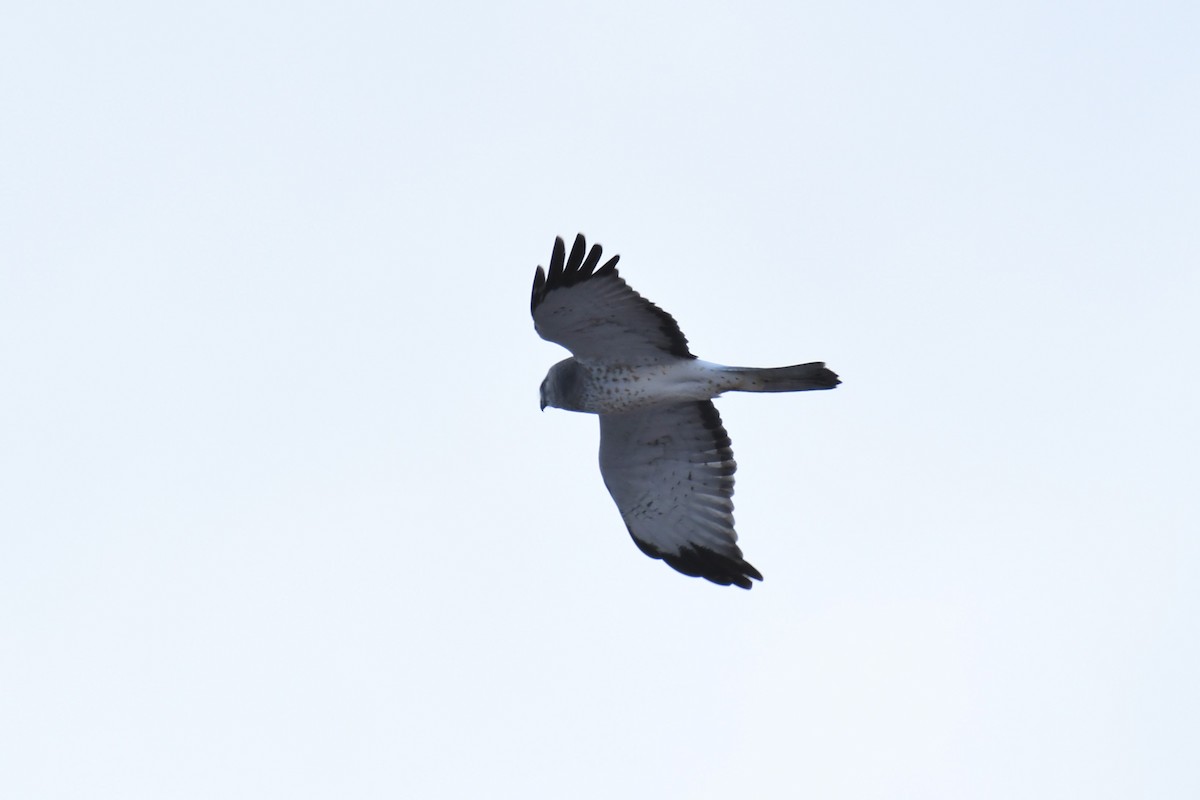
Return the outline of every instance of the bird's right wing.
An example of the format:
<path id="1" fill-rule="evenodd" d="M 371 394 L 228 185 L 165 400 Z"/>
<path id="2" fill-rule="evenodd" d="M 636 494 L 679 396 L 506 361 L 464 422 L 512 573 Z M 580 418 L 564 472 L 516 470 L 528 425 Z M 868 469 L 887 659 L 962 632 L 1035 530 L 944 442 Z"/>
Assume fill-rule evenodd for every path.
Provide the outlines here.
<path id="1" fill-rule="evenodd" d="M 670 357 L 694 358 L 688 349 L 686 339 L 671 316 L 629 287 L 617 272 L 616 265 L 619 257 L 615 256 L 598 268 L 603 249 L 597 244 L 588 251 L 582 234 L 576 237 L 568 259 L 563 239 L 556 238 L 548 273 L 538 266 L 532 289 L 531 311 L 538 334 L 543 338 L 562 345 L 580 359 L 608 360 L 615 357 L 648 361 Z"/>
<path id="2" fill-rule="evenodd" d="M 661 559 L 678 571 L 720 584 L 751 588 L 751 579 L 762 580 L 762 575 L 745 560 L 737 544 L 732 511 L 733 477 L 736 467 L 729 438 L 711 400 L 655 407 L 626 413 L 601 415 L 600 467 L 605 482 L 637 546 L 649 556 Z"/>

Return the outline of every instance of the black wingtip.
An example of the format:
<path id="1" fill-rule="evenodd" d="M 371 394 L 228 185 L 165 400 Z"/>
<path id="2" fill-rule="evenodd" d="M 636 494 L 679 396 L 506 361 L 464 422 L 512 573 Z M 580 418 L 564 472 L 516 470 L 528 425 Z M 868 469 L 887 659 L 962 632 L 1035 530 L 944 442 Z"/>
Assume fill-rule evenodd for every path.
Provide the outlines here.
<path id="1" fill-rule="evenodd" d="M 686 548 L 676 555 L 663 554 L 662 559 L 675 570 L 690 576 L 703 578 L 718 585 L 732 585 L 747 590 L 752 588 L 752 580 L 763 581 L 763 576 L 757 569 L 740 557 L 725 556 L 710 550 L 692 547 Z"/>
<path id="2" fill-rule="evenodd" d="M 546 282 L 547 286 L 552 286 L 560 280 L 564 272 L 565 252 L 565 243 L 562 237 L 556 237 L 549 268 Z"/>
<path id="3" fill-rule="evenodd" d="M 724 555 L 711 550 L 690 546 L 684 548 L 678 553 L 667 553 L 639 540 L 630 530 L 630 534 L 634 542 L 643 553 L 652 558 L 663 560 L 668 566 L 685 575 L 702 578 L 718 585 L 731 585 L 748 590 L 752 588 L 752 580 L 763 581 L 763 575 L 742 557 L 741 550 L 735 547 L 735 555 Z"/>
<path id="4" fill-rule="evenodd" d="M 594 273 L 598 276 L 601 276 L 616 273 L 616 267 L 621 255 L 615 255 L 610 259 Z M 598 261 L 599 256 L 597 258 Z"/>
<path id="5" fill-rule="evenodd" d="M 599 261 L 602 256 L 603 251 L 601 245 L 595 244 L 588 253 L 587 257 L 579 268 L 580 279 L 582 280 L 592 276 Z"/>
<path id="6" fill-rule="evenodd" d="M 581 232 L 575 238 L 568 257 L 564 238 L 556 237 L 549 268 L 544 273 L 540 266 L 535 277 L 531 303 L 531 311 L 535 310 L 550 292 L 556 289 L 570 287 L 593 278 L 613 276 L 617 277 L 616 266 L 619 256 L 614 256 L 600 268 L 596 269 L 603 255 L 603 248 L 598 244 L 593 244 L 589 251 L 585 237 Z"/>
<path id="7" fill-rule="evenodd" d="M 577 273 L 583 262 L 584 256 L 586 249 L 586 244 L 584 236 L 580 233 L 576 237 L 573 243 L 570 255 L 567 261 L 567 265 L 565 271 L 572 274 Z"/>
<path id="8" fill-rule="evenodd" d="M 538 266 L 536 271 L 532 289 L 531 302 L 531 313 L 537 306 L 544 292 L 546 281 L 546 276 L 542 267 Z"/>

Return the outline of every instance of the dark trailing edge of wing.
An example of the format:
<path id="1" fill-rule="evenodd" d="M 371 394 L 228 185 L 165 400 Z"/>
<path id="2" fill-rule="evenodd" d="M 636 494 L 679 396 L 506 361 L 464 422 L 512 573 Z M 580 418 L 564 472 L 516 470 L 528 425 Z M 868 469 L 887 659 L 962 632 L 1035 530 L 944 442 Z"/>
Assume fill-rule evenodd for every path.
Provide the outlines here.
<path id="1" fill-rule="evenodd" d="M 568 259 L 563 237 L 556 237 L 548 272 L 538 265 L 533 284 L 531 299 L 531 315 L 535 312 L 550 292 L 578 285 L 587 281 L 607 277 L 620 278 L 616 266 L 621 256 L 614 256 L 597 269 L 603 253 L 602 247 L 596 243 L 588 251 L 585 238 L 582 234 L 577 234 Z M 670 343 L 669 353 L 684 358 L 696 358 L 689 351 L 686 339 L 672 316 L 651 302 L 629 289 L 633 294 L 644 302 L 647 309 L 658 317 L 660 330 L 666 335 Z"/>
<path id="2" fill-rule="evenodd" d="M 723 471 L 721 475 L 732 476 L 737 467 L 732 450 L 732 443 L 714 403 L 710 400 L 696 402 L 697 409 L 700 415 L 703 427 L 710 432 L 713 438 L 713 447 L 717 452 L 727 471 Z M 721 488 L 728 491 L 732 495 L 733 480 L 729 477 L 727 486 L 723 484 Z"/>

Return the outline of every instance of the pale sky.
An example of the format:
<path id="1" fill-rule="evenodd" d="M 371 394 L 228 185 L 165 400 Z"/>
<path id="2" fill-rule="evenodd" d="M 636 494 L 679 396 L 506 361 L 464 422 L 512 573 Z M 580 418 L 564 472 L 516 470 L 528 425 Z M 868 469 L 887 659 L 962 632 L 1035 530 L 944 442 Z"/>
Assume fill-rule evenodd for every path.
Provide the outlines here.
<path id="1" fill-rule="evenodd" d="M 0 14 L 0 793 L 4 798 L 880 798 L 1192 798 L 1200 796 L 1200 504 L 1197 500 L 1200 312 L 1200 14 L 1195 3 L 271 3 L 11 3 Z M 761 367 L 824 359 L 845 381 L 837 391 L 719 399 L 739 464 L 736 512 L 742 547 L 766 578 L 749 593 L 681 576 L 635 549 L 598 475 L 596 419 L 538 407 L 538 383 L 565 351 L 536 337 L 528 314 L 529 284 L 556 237 L 582 232 L 620 256 L 625 279 L 675 316 L 702 359 Z"/>

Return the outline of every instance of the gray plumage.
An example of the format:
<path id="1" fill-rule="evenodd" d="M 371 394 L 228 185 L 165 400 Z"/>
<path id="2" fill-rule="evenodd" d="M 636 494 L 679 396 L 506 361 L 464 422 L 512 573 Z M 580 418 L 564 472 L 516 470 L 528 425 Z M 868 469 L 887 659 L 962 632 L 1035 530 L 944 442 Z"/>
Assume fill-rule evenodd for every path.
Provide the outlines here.
<path id="1" fill-rule="evenodd" d="M 562 238 L 556 240 L 548 272 L 537 267 L 530 307 L 539 336 L 568 348 L 574 355 L 552 366 L 541 386 L 541 405 L 599 415 L 601 431 L 600 462 L 602 476 L 636 545 L 646 554 L 661 559 L 680 572 L 722 584 L 751 588 L 751 579 L 762 580 L 762 574 L 745 560 L 737 544 L 732 512 L 733 476 L 736 468 L 729 439 L 711 399 L 726 391 L 785 392 L 835 388 L 841 381 L 821 361 L 773 369 L 729 367 L 696 359 L 673 317 L 632 290 L 616 272 L 617 256 L 600 266 L 602 248 L 596 244 L 588 251 L 583 235 L 577 235 L 568 259 Z"/>

